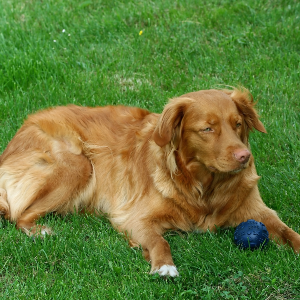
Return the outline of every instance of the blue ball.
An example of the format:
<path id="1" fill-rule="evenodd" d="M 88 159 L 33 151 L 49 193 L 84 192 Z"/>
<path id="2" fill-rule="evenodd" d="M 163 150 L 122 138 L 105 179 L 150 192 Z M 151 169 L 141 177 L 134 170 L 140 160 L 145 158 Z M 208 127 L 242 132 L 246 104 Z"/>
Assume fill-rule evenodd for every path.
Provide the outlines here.
<path id="1" fill-rule="evenodd" d="M 262 248 L 266 246 L 268 244 L 269 240 L 269 234 L 266 227 L 263 223 L 250 219 L 249 221 L 243 222 L 236 227 L 234 235 L 234 243 L 242 249 L 249 249 L 253 250 L 261 247 Z"/>

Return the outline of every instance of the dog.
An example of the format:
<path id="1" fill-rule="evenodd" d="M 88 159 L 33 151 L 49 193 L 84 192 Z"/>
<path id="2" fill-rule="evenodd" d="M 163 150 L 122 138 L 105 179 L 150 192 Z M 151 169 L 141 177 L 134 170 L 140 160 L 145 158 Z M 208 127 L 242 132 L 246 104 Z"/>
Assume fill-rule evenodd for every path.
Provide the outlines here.
<path id="1" fill-rule="evenodd" d="M 297 254 L 300 248 L 300 236 L 281 221 L 275 212 L 266 206 L 260 196 L 257 184 L 259 177 L 256 171 L 248 140 L 249 132 L 254 129 L 266 134 L 266 129 L 259 119 L 252 96 L 245 88 L 235 88 L 231 90 L 205 90 L 189 93 L 170 100 L 160 115 L 140 108 L 120 106 L 111 106 L 91 108 L 72 105 L 44 110 L 29 116 L 0 157 L 0 210 L 6 219 L 16 223 L 16 227 L 30 236 L 41 236 L 52 233 L 50 227 L 35 224 L 37 219 L 51 212 L 63 214 L 81 211 L 106 214 L 115 229 L 125 234 L 131 246 L 141 246 L 145 258 L 151 262 L 151 273 L 158 273 L 162 276 L 175 276 L 179 274 L 174 264 L 168 242 L 162 237 L 167 230 L 194 231 L 214 231 L 218 228 L 234 227 L 250 218 L 264 223 L 272 239 L 281 244 L 289 244 Z"/>

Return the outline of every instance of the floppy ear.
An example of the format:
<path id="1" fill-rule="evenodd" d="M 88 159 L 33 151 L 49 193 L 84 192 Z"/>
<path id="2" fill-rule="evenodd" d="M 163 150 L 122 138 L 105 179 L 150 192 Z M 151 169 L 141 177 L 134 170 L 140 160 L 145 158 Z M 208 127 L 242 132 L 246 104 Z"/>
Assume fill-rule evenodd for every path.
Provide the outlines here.
<path id="1" fill-rule="evenodd" d="M 267 133 L 267 132 L 264 126 L 260 120 L 258 115 L 255 109 L 255 104 L 253 100 L 253 97 L 250 92 L 246 89 L 236 89 L 232 90 L 224 90 L 224 92 L 230 96 L 236 105 L 238 109 L 239 112 L 243 115 L 245 122 L 250 130 L 254 128 L 259 131 L 263 133 Z"/>
<path id="2" fill-rule="evenodd" d="M 158 120 L 156 127 L 152 135 L 153 140 L 158 146 L 162 147 L 168 144 L 171 140 L 173 136 L 175 128 L 180 125 L 180 123 L 184 115 L 187 108 L 194 100 L 186 97 L 171 99 L 164 109 Z"/>

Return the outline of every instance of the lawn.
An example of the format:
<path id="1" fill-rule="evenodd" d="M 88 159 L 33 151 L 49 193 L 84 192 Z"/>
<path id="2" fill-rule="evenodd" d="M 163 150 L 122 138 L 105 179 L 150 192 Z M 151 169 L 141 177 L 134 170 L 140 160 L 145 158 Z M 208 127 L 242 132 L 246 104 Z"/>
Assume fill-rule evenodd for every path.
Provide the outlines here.
<path id="1" fill-rule="evenodd" d="M 264 135 L 258 132 L 251 134 L 251 148 L 256 160 L 258 174 L 262 176 L 259 185 L 262 197 L 268 206 L 277 211 L 284 222 L 296 231 L 300 232 L 300 36 L 300 1 L 239 0 L 157 0 L 151 1 L 85 0 L 8 0 L 0 2 L 0 154 L 14 135 L 28 114 L 47 107 L 72 103 L 85 106 L 116 104 L 139 106 L 159 113 L 168 99 L 192 91 L 218 87 L 242 85 L 249 89 L 258 103 L 257 107 L 268 134 Z M 181 275 L 173 279 L 149 275 L 150 265 L 143 259 L 141 249 L 130 249 L 125 239 L 113 229 L 107 219 L 94 216 L 70 215 L 63 218 L 55 215 L 48 215 L 39 222 L 49 224 L 57 234 L 41 240 L 32 240 L 14 228 L 14 224 L 0 220 L 0 299 L 300 299 L 300 260 L 291 250 L 271 243 L 265 251 L 241 251 L 233 243 L 233 230 L 219 230 L 217 234 L 169 233 L 165 236 L 171 246 L 174 261 Z"/>

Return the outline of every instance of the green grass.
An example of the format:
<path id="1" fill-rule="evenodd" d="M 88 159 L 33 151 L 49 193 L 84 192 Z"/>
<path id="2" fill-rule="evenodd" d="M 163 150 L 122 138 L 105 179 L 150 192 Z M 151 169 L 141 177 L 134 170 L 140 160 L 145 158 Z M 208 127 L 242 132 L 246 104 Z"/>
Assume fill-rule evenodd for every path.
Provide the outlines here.
<path id="1" fill-rule="evenodd" d="M 300 233 L 300 104 L 299 100 L 300 84 L 300 3 L 296 1 L 266 1 L 192 0 L 122 1 L 112 0 L 94 1 L 63 0 L 33 1 L 7 0 L 0 3 L 0 153 L 4 150 L 7 144 L 28 114 L 47 107 L 72 103 L 88 106 L 115 104 L 135 105 L 160 113 L 167 99 L 191 91 L 227 85 L 233 86 L 242 85 L 248 88 L 259 102 L 258 107 L 263 122 L 268 131 L 268 136 L 257 132 L 251 135 L 252 151 L 256 159 L 257 170 L 262 177 L 259 184 L 262 196 L 267 205 L 278 211 L 283 221 Z M 112 228 L 107 220 L 90 216 L 71 215 L 64 218 L 49 215 L 39 222 L 52 225 L 57 235 L 34 241 L 15 229 L 14 225 L 2 220 L 0 227 L 0 299 L 300 299 L 300 262 L 290 249 L 279 248 L 273 243 L 264 251 L 241 251 L 233 244 L 233 230 L 220 231 L 216 234 L 170 233 L 165 237 L 170 243 L 175 263 L 180 271 L 180 278 L 165 279 L 149 275 L 149 265 L 143 258 L 140 250 L 129 248 L 124 238 Z"/>

